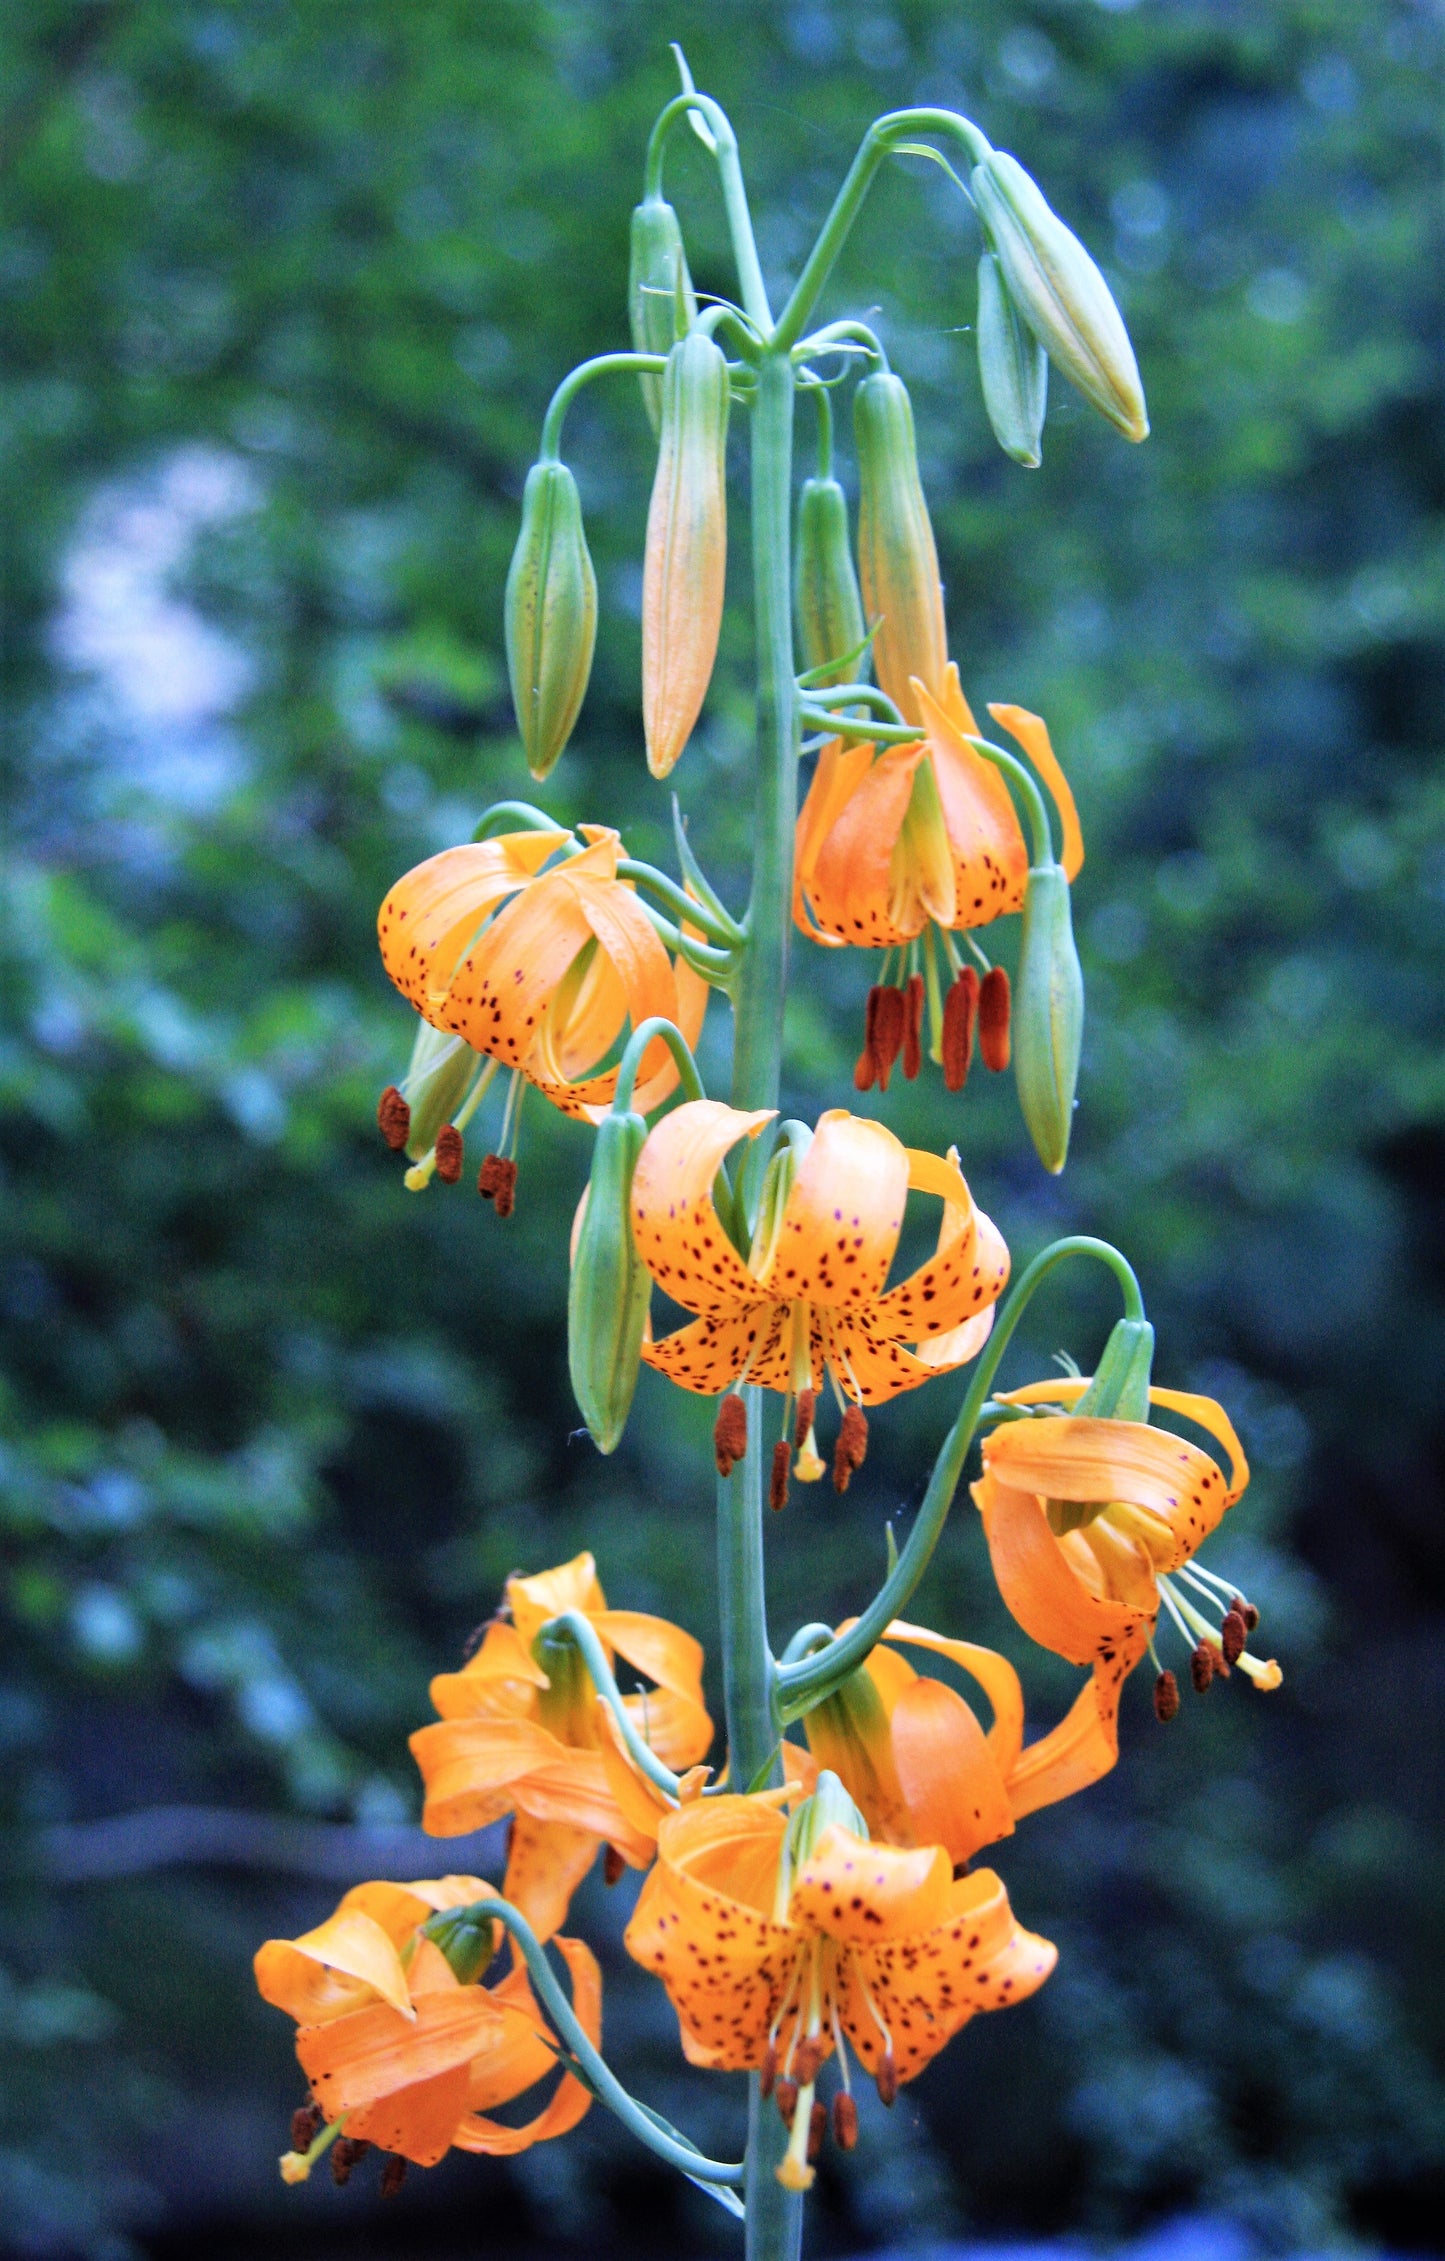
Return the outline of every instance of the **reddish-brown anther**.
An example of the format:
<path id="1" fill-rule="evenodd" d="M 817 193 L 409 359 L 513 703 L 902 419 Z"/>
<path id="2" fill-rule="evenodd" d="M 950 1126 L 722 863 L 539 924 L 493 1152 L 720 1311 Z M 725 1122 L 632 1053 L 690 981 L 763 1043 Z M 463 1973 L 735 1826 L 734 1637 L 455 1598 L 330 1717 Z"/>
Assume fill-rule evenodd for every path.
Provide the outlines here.
<path id="1" fill-rule="evenodd" d="M 966 1082 L 973 1055 L 980 991 L 979 977 L 973 966 L 965 966 L 959 973 L 945 998 L 941 1037 L 941 1059 L 945 1088 L 951 1092 L 961 1090 Z"/>
<path id="2" fill-rule="evenodd" d="M 828 2112 L 821 2100 L 815 2099 L 811 2108 L 806 2154 L 809 2163 L 815 2162 L 820 2155 L 828 2125 Z"/>
<path id="3" fill-rule="evenodd" d="M 389 2199 L 399 2194 L 406 2179 L 407 2161 L 404 2156 L 394 2153 L 388 2155 L 383 2165 L 380 2182 L 380 2194 L 383 2199 Z"/>
<path id="4" fill-rule="evenodd" d="M 396 1085 L 388 1085 L 379 1098 L 377 1112 L 378 1127 L 388 1148 L 394 1152 L 404 1149 L 409 1133 L 410 1123 L 410 1107 Z"/>
<path id="5" fill-rule="evenodd" d="M 777 2051 L 776 2042 L 769 2038 L 760 2072 L 760 2094 L 765 2100 L 772 2095 L 777 2075 Z"/>
<path id="6" fill-rule="evenodd" d="M 922 1067 L 922 1035 L 925 998 L 925 984 L 923 974 L 915 972 L 909 978 L 904 995 L 903 1070 L 906 1081 L 916 1079 Z"/>
<path id="7" fill-rule="evenodd" d="M 806 1388 L 798 1394 L 793 1433 L 794 1450 L 800 1452 L 804 1449 L 815 1418 L 817 1394 L 812 1388 Z"/>
<path id="8" fill-rule="evenodd" d="M 1153 1700 L 1156 1716 L 1161 1723 L 1167 1724 L 1177 1716 L 1180 1706 L 1180 1697 L 1176 1676 L 1170 1669 L 1161 1670 L 1156 1681 Z"/>
<path id="9" fill-rule="evenodd" d="M 514 1211 L 517 1168 L 515 1161 L 489 1153 L 484 1159 L 478 1178 L 478 1191 L 482 1198 L 493 1201 L 498 1218 L 509 1218 Z"/>
<path id="10" fill-rule="evenodd" d="M 464 1155 L 463 1135 L 449 1122 L 439 1130 L 435 1143 L 436 1175 L 444 1184 L 455 1184 L 461 1179 Z"/>
<path id="11" fill-rule="evenodd" d="M 871 1089 L 877 1079 L 877 1051 L 876 1044 L 879 1003 L 883 990 L 874 984 L 869 990 L 865 1006 L 865 1025 L 863 1049 L 855 1066 L 854 1077 L 855 1088 L 863 1092 Z"/>
<path id="12" fill-rule="evenodd" d="M 1011 1054 L 1010 1033 L 1011 999 L 1009 976 L 1003 967 L 994 965 L 983 978 L 980 986 L 978 1004 L 978 1039 L 980 1053 L 986 1067 L 992 1072 L 1001 1073 L 1009 1067 Z"/>
<path id="13" fill-rule="evenodd" d="M 349 2180 L 354 2167 L 365 2157 L 372 2147 L 369 2141 L 362 2139 L 354 2139 L 343 2136 L 332 2145 L 330 2159 L 333 2182 L 338 2186 L 344 2186 Z"/>
<path id="14" fill-rule="evenodd" d="M 1209 1689 L 1216 1671 L 1216 1656 L 1207 1644 L 1201 1642 L 1192 1654 L 1190 1664 L 1192 1684 L 1196 1693 L 1203 1694 Z"/>
<path id="15" fill-rule="evenodd" d="M 790 1467 L 792 1450 L 788 1438 L 782 1438 L 774 1445 L 772 1460 L 769 1490 L 770 1507 L 775 1511 L 781 1511 L 788 1504 Z"/>
<path id="16" fill-rule="evenodd" d="M 862 1466 L 866 1456 L 868 1433 L 867 1420 L 860 1405 L 851 1404 L 846 1407 L 836 1441 L 833 1468 L 834 1489 L 840 1494 L 846 1492 L 852 1475 Z"/>
<path id="17" fill-rule="evenodd" d="M 885 1093 L 892 1069 L 904 1044 L 907 1014 L 904 992 L 899 987 L 879 987 L 873 1042 L 873 1055 L 878 1086 Z"/>
<path id="18" fill-rule="evenodd" d="M 773 2092 L 779 2113 L 785 2127 L 791 2130 L 798 2098 L 798 2084 L 790 2078 L 784 2078 L 777 2081 Z"/>
<path id="19" fill-rule="evenodd" d="M 484 1158 L 478 1174 L 477 1189 L 483 1199 L 494 1200 L 504 1165 L 502 1158 L 494 1153 L 488 1153 Z"/>
<path id="20" fill-rule="evenodd" d="M 804 2038 L 797 2046 L 792 2060 L 791 2073 L 800 2087 L 809 2085 L 814 2081 L 824 2059 L 825 2052 L 824 2043 L 820 2038 L 810 2036 Z"/>
<path id="21" fill-rule="evenodd" d="M 1247 1637 L 1247 1626 L 1243 1614 L 1231 1608 L 1222 1621 L 1220 1632 L 1221 1648 L 1225 1662 L 1232 1666 L 1244 1651 Z"/>
<path id="22" fill-rule="evenodd" d="M 1231 1610 L 1243 1619 L 1247 1633 L 1251 1633 L 1257 1628 L 1260 1621 L 1260 1614 L 1257 1607 L 1244 1601 L 1242 1597 L 1235 1595 L 1231 1603 Z"/>
<path id="23" fill-rule="evenodd" d="M 324 2124 L 324 2116 L 314 2102 L 297 2108 L 292 2114 L 290 2126 L 291 2148 L 299 2153 L 307 2151 Z"/>
<path id="24" fill-rule="evenodd" d="M 899 2086 L 896 2062 L 891 2046 L 886 2051 L 879 2065 L 875 2078 L 880 2101 L 887 2107 L 891 2107 L 895 2102 Z"/>
<path id="25" fill-rule="evenodd" d="M 745 1456 L 747 1441 L 747 1418 L 744 1400 L 734 1391 L 723 1398 L 715 1423 L 714 1438 L 715 1461 L 719 1474 L 726 1477 L 731 1475 L 734 1465 Z"/>
<path id="26" fill-rule="evenodd" d="M 624 1856 L 609 1842 L 604 1848 L 603 1869 L 603 1878 L 606 1886 L 613 1887 L 618 1884 L 625 1873 L 626 1867 Z"/>
<path id="27" fill-rule="evenodd" d="M 849 2152 L 856 2146 L 858 2135 L 858 2115 L 855 2100 L 849 2092 L 839 2090 L 832 2100 L 832 2133 L 838 2148 Z"/>

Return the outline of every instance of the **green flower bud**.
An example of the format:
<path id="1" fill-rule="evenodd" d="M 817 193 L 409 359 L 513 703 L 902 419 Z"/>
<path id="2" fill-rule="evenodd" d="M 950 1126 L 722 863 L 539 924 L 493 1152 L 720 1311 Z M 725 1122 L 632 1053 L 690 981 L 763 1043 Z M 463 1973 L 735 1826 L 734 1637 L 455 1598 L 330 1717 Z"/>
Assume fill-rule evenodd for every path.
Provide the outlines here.
<path id="1" fill-rule="evenodd" d="M 586 691 L 595 644 L 597 605 L 595 576 L 586 543 L 576 482 L 567 466 L 555 461 L 533 465 L 525 485 L 520 533 L 508 575 L 505 598 L 505 635 L 509 671 L 518 727 L 532 776 L 546 778 L 569 738 Z"/>
<path id="2" fill-rule="evenodd" d="M 568 1304 L 569 1367 L 576 1401 L 596 1445 L 609 1455 L 620 1440 L 635 1390 L 650 1293 L 650 1276 L 637 1252 L 629 1223 L 633 1174 L 647 1133 L 644 1118 L 631 1111 L 606 1115 L 598 1129 L 591 1175 L 575 1225 Z"/>
<path id="3" fill-rule="evenodd" d="M 1050 1172 L 1059 1174 L 1067 1158 L 1082 1039 L 1083 983 L 1072 931 L 1069 886 L 1062 867 L 1052 863 L 1029 871 L 1021 924 L 1020 958 L 1013 1002 L 1013 1057 L 1021 1111 L 1041 1159 Z"/>
<path id="4" fill-rule="evenodd" d="M 1036 468 L 1041 463 L 1041 439 L 1046 405 L 1048 361 L 1046 353 L 1013 306 L 995 254 L 986 250 L 980 259 L 977 338 L 980 375 L 985 405 L 993 431 L 1005 453 L 1027 468 Z"/>
<path id="5" fill-rule="evenodd" d="M 667 356 L 675 342 L 696 324 L 698 309 L 677 216 L 671 204 L 661 197 L 645 200 L 632 212 L 628 296 L 630 326 L 634 351 Z M 644 404 L 654 432 L 661 428 L 662 379 L 646 373 L 639 378 Z"/>
<path id="6" fill-rule="evenodd" d="M 464 1039 L 421 1020 L 416 1030 L 411 1061 L 399 1090 L 411 1113 L 404 1148 L 409 1160 L 420 1161 L 430 1152 L 443 1125 L 453 1121 L 473 1079 L 483 1066 L 483 1059 Z"/>
<path id="7" fill-rule="evenodd" d="M 873 648 L 878 682 L 909 722 L 920 723 L 909 681 L 916 675 L 935 698 L 941 694 L 947 658 L 943 597 L 933 533 L 919 477 L 911 403 L 902 380 L 888 371 L 865 378 L 855 393 L 854 424 L 860 483 L 858 546 L 863 602 L 869 622 L 879 622 Z"/>
<path id="8" fill-rule="evenodd" d="M 1051 209 L 1036 184 L 1012 156 L 995 150 L 972 171 L 971 186 L 976 208 L 1011 299 L 1060 371 L 1129 439 L 1142 442 L 1150 430 L 1136 360 L 1121 316 L 1098 267 L 1078 239 Z"/>
<path id="9" fill-rule="evenodd" d="M 847 670 L 831 663 L 842 662 L 864 642 L 866 630 L 851 550 L 847 502 L 843 489 L 835 479 L 814 477 L 805 481 L 799 507 L 795 585 L 795 612 L 802 670 L 831 669 L 816 679 L 822 684 L 866 679 L 868 661 L 856 662 Z"/>

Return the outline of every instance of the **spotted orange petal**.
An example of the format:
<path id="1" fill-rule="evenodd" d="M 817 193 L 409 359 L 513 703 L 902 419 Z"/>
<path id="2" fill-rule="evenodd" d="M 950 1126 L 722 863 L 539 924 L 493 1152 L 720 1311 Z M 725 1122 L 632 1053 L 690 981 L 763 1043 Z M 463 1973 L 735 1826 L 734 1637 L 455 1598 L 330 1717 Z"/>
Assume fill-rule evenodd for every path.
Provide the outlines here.
<path id="1" fill-rule="evenodd" d="M 1023 1743 L 1024 1709 L 1022 1689 L 1016 1670 L 1007 1659 L 986 1647 L 946 1636 L 902 1621 L 895 1621 L 888 1626 L 883 1639 L 922 1648 L 945 1657 L 962 1667 L 986 1692 L 994 1717 L 988 1736 L 989 1747 L 1003 1775 L 1007 1777 L 1018 1758 Z"/>
<path id="2" fill-rule="evenodd" d="M 1118 1704 L 1122 1680 L 1091 1677 L 1060 1724 L 1025 1750 L 1010 1772 L 1008 1783 L 1009 1799 L 1016 1819 L 1087 1787 L 1111 1770 L 1118 1757 Z"/>
<path id="3" fill-rule="evenodd" d="M 793 1925 L 775 1922 L 769 1912 L 786 1823 L 776 1809 L 746 1797 L 726 1796 L 689 1806 L 661 1823 L 657 1861 L 646 1879 L 624 1939 L 635 1960 L 661 1977 L 678 2015 L 684 2052 L 690 2062 L 716 2069 L 743 2070 L 761 2064 L 770 2028 L 790 1985 L 801 1942 Z"/>
<path id="4" fill-rule="evenodd" d="M 862 778 L 869 773 L 875 748 L 869 743 L 846 744 L 838 738 L 823 746 L 797 823 L 795 845 L 793 905 L 794 921 L 805 934 L 828 947 L 841 947 L 844 939 L 819 927 L 810 915 L 808 904 L 819 852 L 831 829 Z"/>
<path id="5" fill-rule="evenodd" d="M 675 1302 L 700 1315 L 730 1312 L 758 1300 L 758 1283 L 724 1232 L 712 1202 L 711 1188 L 728 1150 L 744 1138 L 755 1138 L 776 1110 L 745 1112 L 713 1100 L 684 1102 L 653 1128 L 638 1160 L 633 1180 L 632 1216 L 636 1246 L 649 1271 Z"/>
<path id="6" fill-rule="evenodd" d="M 343 1906 L 326 1922 L 293 1941 L 267 1940 L 253 1957 L 257 1987 L 263 1998 L 304 2024 L 315 2025 L 379 2001 L 407 2022 L 414 2016 L 405 1972 L 393 1939 L 372 1914 L 361 1908 Z"/>
<path id="7" fill-rule="evenodd" d="M 1060 1500 L 1126 1503 L 1149 1518 L 1148 1549 L 1157 1569 L 1169 1571 L 1188 1559 L 1219 1521 L 1230 1501 L 1223 1473 L 1206 1453 L 1170 1432 L 1142 1423 L 1064 1414 L 1008 1423 L 988 1437 L 983 1446 L 984 1467 L 1006 1485 Z"/>
<path id="8" fill-rule="evenodd" d="M 907 1150 L 887 1127 L 836 1108 L 822 1114 L 788 1196 L 775 1247 L 759 1283 L 771 1297 L 855 1310 L 874 1305 L 883 1287 L 902 1225 L 909 1174 Z"/>
<path id="9" fill-rule="evenodd" d="M 1105 1681 L 1122 1681 L 1140 1653 L 1154 1613 L 1114 1599 L 1085 1585 L 1049 1527 L 1041 1497 L 1005 1484 L 986 1466 L 983 1478 L 971 1488 L 981 1512 L 995 1576 L 1005 1604 L 1025 1632 L 1041 1645 L 1079 1665 L 1096 1664 Z"/>
<path id="10" fill-rule="evenodd" d="M 408 872 L 389 892 L 379 914 L 378 931 L 383 963 L 392 981 L 425 1017 L 434 1018 L 433 993 L 444 995 L 457 961 L 500 902 L 526 885 L 547 859 L 571 837 L 563 829 L 518 833 L 445 850 Z"/>
<path id="11" fill-rule="evenodd" d="M 950 1860 L 937 1843 L 910 1850 L 869 1842 L 835 1822 L 823 1830 L 809 1858 L 799 1866 L 789 1905 L 789 1920 L 797 1926 L 851 1944 L 868 1944 L 884 1939 L 910 1936 L 932 1929 L 943 1915 L 952 1881 Z"/>
<path id="12" fill-rule="evenodd" d="M 988 713 L 1020 743 L 1048 787 L 1059 812 L 1063 834 L 1061 861 L 1067 878 L 1072 882 L 1084 862 L 1084 846 L 1072 790 L 1054 753 L 1044 720 L 1017 705 L 990 704 Z"/>
<path id="13" fill-rule="evenodd" d="M 926 922 L 920 906 L 916 923 L 905 930 L 891 916 L 893 854 L 908 811 L 917 767 L 927 756 L 927 747 L 921 743 L 888 748 L 859 780 L 819 846 L 808 890 L 817 923 L 842 941 L 858 947 L 891 947 L 912 940 Z"/>
<path id="14" fill-rule="evenodd" d="M 935 700 L 919 682 L 913 685 L 925 727 L 953 857 L 956 901 L 955 928 L 974 927 L 1021 908 L 1028 870 L 1028 852 L 1009 790 L 998 770 L 966 742 L 965 729 L 973 721 L 959 690 L 956 702 Z"/>
<path id="15" fill-rule="evenodd" d="M 483 1987 L 458 1987 L 419 1996 L 414 2023 L 406 2023 L 390 2005 L 376 2004 L 321 2025 L 301 2027 L 296 2038 L 297 2055 L 316 2099 L 329 2120 L 347 2113 L 348 2130 L 424 2165 L 434 2164 L 446 2152 L 467 2101 L 470 2061 L 502 2030 L 503 2020 Z"/>
<path id="16" fill-rule="evenodd" d="M 781 1357 L 786 1372 L 785 1326 L 786 1308 L 761 1302 L 723 1317 L 701 1317 L 658 1342 L 643 1341 L 641 1359 L 682 1387 L 703 1394 L 718 1394 L 737 1380 L 750 1358 L 749 1379 L 769 1387 L 781 1386 L 773 1379 Z"/>

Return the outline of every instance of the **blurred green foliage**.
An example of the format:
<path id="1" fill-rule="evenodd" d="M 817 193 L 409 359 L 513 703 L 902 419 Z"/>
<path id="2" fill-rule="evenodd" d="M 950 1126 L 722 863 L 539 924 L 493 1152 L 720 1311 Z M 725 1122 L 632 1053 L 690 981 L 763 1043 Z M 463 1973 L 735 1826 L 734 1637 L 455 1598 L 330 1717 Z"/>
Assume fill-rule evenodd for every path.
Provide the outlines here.
<path id="1" fill-rule="evenodd" d="M 516 1218 L 501 1227 L 466 1188 L 411 1198 L 370 1128 L 376 1090 L 404 1065 L 409 1017 L 377 966 L 373 910 L 391 879 L 526 783 L 505 700 L 500 601 L 522 482 L 550 387 L 574 360 L 624 341 L 627 220 L 674 36 L 737 122 L 769 278 L 793 273 L 870 116 L 908 101 L 960 105 L 1025 161 L 1108 267 L 1136 339 L 1156 436 L 1129 450 L 1056 383 L 1040 473 L 1006 463 L 988 435 L 972 366 L 972 218 L 942 174 L 900 161 L 878 187 L 829 292 L 831 310 L 870 310 L 913 393 L 965 687 L 1044 711 L 1077 787 L 1090 854 L 1076 892 L 1090 1009 L 1074 1158 L 1058 1184 L 1033 1163 L 1008 1088 L 894 1087 L 881 1112 L 913 1141 L 949 1141 L 1020 1259 L 1062 1228 L 1104 1231 L 1131 1252 L 1161 1332 L 1160 1378 L 1216 1391 L 1234 1409 L 1258 1473 L 1211 1558 L 1258 1594 L 1284 1692 L 1218 1691 L 1165 1735 L 1132 1689 L 1118 1776 L 1002 1849 L 1015 1903 L 1065 1951 L 1039 2003 L 971 2030 L 823 2190 L 822 2232 L 846 2244 L 963 2224 L 1120 2229 L 1181 2206 L 1223 2210 L 1276 2250 L 1358 2234 L 1431 2245 L 1443 2196 L 1441 1742 L 1445 793 L 1441 764 L 1440 13 L 1425 0 L 713 0 L 487 0 L 35 0 L 0 23 L 8 163 L 3 185 L 6 895 L 3 1051 L 4 1800 L 13 1846 L 0 1942 L 7 2234 L 20 2252 L 106 2257 L 244 2221 L 354 2239 L 362 2195 L 272 2188 L 293 2082 L 287 2030 L 248 1991 L 254 1941 L 317 1920 L 337 1885 L 201 1865 L 67 1884 L 56 1825 L 181 1803 L 388 1824 L 416 1811 L 403 1737 L 504 1575 L 593 1545 L 612 1598 L 711 1630 L 706 1409 L 645 1377 L 624 1447 L 606 1464 L 574 1432 L 563 1339 L 566 1227 L 587 1167 L 584 1135 L 532 1105 Z M 632 850 L 668 861 L 666 809 L 640 755 L 638 606 L 650 439 L 631 386 L 589 392 L 568 420 L 603 600 L 597 665 L 578 735 L 546 792 L 564 818 L 621 821 Z M 847 1505 L 809 1496 L 771 1534 L 778 1627 L 858 1605 L 882 1560 L 884 1518 L 913 1504 L 955 1397 L 945 1382 L 884 1415 Z M 647 2206 L 661 2250 L 732 2234 L 658 2185 L 598 2112 L 565 2148 L 437 2173 L 434 2203 L 606 2243 Z M 736 906 L 746 885 L 749 637 L 742 488 L 719 679 L 677 779 L 707 869 Z M 666 2007 L 619 1952 L 620 1911 L 589 1886 L 621 2069 L 705 2141 L 726 2141 L 733 2085 L 683 2076 Z M 800 945 L 789 1025 L 792 1104 L 807 1113 L 847 1088 L 866 969 Z M 964 1503 L 918 1613 L 1009 1648 L 1044 1719 L 1071 1685 L 1002 1619 Z M 669 163 L 700 289 L 730 288 L 715 183 L 685 139 Z M 1038 1309 L 1032 1369 L 1065 1343 L 1087 1364 L 1111 1313 L 1092 1288 Z M 726 1061 L 716 1005 L 704 1064 Z"/>

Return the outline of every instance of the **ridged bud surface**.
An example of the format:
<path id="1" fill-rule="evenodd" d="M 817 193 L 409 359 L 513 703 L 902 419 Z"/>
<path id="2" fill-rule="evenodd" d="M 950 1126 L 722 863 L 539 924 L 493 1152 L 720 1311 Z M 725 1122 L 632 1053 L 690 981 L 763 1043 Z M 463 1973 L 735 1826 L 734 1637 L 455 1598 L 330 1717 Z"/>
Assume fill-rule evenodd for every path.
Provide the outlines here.
<path id="1" fill-rule="evenodd" d="M 921 721 L 909 680 L 916 675 L 935 698 L 941 695 L 947 658 L 943 595 L 932 528 L 919 477 L 911 402 L 901 378 L 883 371 L 862 381 L 855 394 L 854 423 L 860 485 L 858 548 L 862 597 L 868 624 L 879 623 L 872 648 L 878 683 L 910 723 Z"/>
<path id="2" fill-rule="evenodd" d="M 1013 999 L 1013 1059 L 1021 1110 L 1041 1160 L 1053 1174 L 1061 1172 L 1067 1157 L 1082 1041 L 1083 982 L 1073 936 L 1068 881 L 1059 865 L 1030 869 L 1022 917 L 1019 964 Z"/>
<path id="3" fill-rule="evenodd" d="M 726 565 L 725 449 L 729 407 L 729 382 L 725 357 L 710 338 L 696 330 L 671 348 L 665 373 L 659 457 L 649 511 L 643 581 L 643 713 L 649 769 L 659 779 L 670 772 L 691 735 L 711 678 L 722 619 Z"/>
<path id="4" fill-rule="evenodd" d="M 1041 441 L 1046 407 L 1048 361 L 1045 351 L 1012 304 L 996 256 L 986 250 L 979 262 L 977 340 L 981 384 L 985 406 L 994 433 L 1005 453 L 1025 467 L 1037 468 L 1041 461 Z"/>
<path id="5" fill-rule="evenodd" d="M 865 640 L 866 628 L 851 548 L 847 500 L 836 479 L 813 477 L 804 482 L 799 506 L 795 582 L 795 613 L 801 669 L 806 673 L 827 667 L 829 672 L 816 678 L 820 684 L 865 680 L 870 669 L 866 659 L 852 662 L 847 671 L 839 664 Z"/>
<path id="6" fill-rule="evenodd" d="M 568 1304 L 569 1367 L 576 1400 L 593 1440 L 604 1454 L 612 1453 L 621 1437 L 635 1390 L 650 1292 L 650 1277 L 635 1248 L 630 1221 L 631 1180 L 647 1133 L 643 1117 L 631 1112 L 605 1116 L 597 1132 L 592 1171 L 580 1214 L 572 1257 Z"/>
<path id="7" fill-rule="evenodd" d="M 628 298 L 630 328 L 634 351 L 665 356 L 696 322 L 698 309 L 676 212 L 664 198 L 648 199 L 635 208 L 631 218 Z M 661 428 L 662 378 L 645 373 L 639 378 L 644 404 L 654 432 Z"/>
<path id="8" fill-rule="evenodd" d="M 519 732 L 532 776 L 541 780 L 549 774 L 572 732 L 590 677 L 597 622 L 596 582 L 583 527 L 580 499 L 571 471 L 559 461 L 534 464 L 524 490 L 521 528 L 509 571 L 505 597 L 505 636 L 509 672 Z"/>

